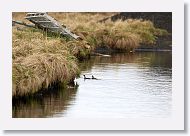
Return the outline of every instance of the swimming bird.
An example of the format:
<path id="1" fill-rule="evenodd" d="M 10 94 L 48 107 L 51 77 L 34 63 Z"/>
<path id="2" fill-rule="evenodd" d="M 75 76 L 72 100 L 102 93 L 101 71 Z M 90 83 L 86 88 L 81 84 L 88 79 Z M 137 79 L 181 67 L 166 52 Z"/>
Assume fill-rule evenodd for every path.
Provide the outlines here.
<path id="1" fill-rule="evenodd" d="M 92 74 L 92 79 L 98 79 L 96 78 L 95 78 Z"/>
<path id="2" fill-rule="evenodd" d="M 85 80 L 86 79 L 90 79 L 92 78 L 88 78 L 84 75 L 83 74 Z"/>

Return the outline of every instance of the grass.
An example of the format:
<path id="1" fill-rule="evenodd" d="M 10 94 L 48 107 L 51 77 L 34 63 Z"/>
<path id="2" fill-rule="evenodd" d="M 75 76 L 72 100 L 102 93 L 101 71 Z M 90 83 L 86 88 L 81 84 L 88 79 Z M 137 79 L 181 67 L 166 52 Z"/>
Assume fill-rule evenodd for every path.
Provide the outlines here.
<path id="1" fill-rule="evenodd" d="M 133 50 L 139 46 L 140 44 L 153 45 L 155 44 L 158 36 L 162 36 L 168 34 L 166 30 L 155 28 L 152 22 L 150 21 L 137 20 L 133 19 L 134 20 L 131 19 L 124 21 L 119 20 L 115 22 L 113 22 L 109 20 L 104 23 L 97 23 L 91 22 L 83 24 L 77 25 L 79 26 L 75 28 L 74 32 L 90 43 L 91 45 L 98 46 L 104 45 L 109 47 L 113 49 L 130 51 Z"/>
<path id="2" fill-rule="evenodd" d="M 21 28 L 21 30 L 17 30 L 16 28 L 13 28 L 13 35 L 12 39 L 13 45 L 12 51 L 13 67 L 12 71 L 13 87 L 13 96 L 17 96 L 31 94 L 37 92 L 41 89 L 46 89 L 52 85 L 58 82 L 62 83 L 67 84 L 75 78 L 80 72 L 78 65 L 78 60 L 82 59 L 90 55 L 91 52 L 99 46 L 106 46 L 112 49 L 130 51 L 135 49 L 141 44 L 151 45 L 155 44 L 156 40 L 158 36 L 167 35 L 167 31 L 160 29 L 154 27 L 153 23 L 149 21 L 137 20 L 131 19 L 124 21 L 119 20 L 115 22 L 108 20 L 101 24 L 99 21 L 117 13 L 48 13 L 52 16 L 68 27 L 73 32 L 80 36 L 84 40 L 77 40 L 69 41 L 66 39 L 54 35 L 53 37 L 46 33 L 39 30 L 35 30 L 30 28 Z M 25 13 L 13 13 L 13 19 L 23 21 Z"/>
<path id="3" fill-rule="evenodd" d="M 75 78 L 79 73 L 78 65 L 78 61 L 74 54 L 76 49 L 68 50 L 69 42 L 68 44 L 60 39 L 61 38 L 48 39 L 39 32 L 34 32 L 30 30 L 26 31 L 21 31 L 13 30 L 13 46 L 12 50 L 13 54 L 12 56 L 13 60 L 13 67 L 12 71 L 13 71 L 12 77 L 13 81 L 13 96 L 21 95 L 25 95 L 29 93 L 34 93 L 43 88 L 47 88 L 56 82 L 63 82 L 67 83 Z M 84 48 L 81 45 L 80 48 Z"/>
<path id="4" fill-rule="evenodd" d="M 149 45 L 153 45 L 156 44 L 157 37 L 159 36 L 168 35 L 167 31 L 162 29 L 156 28 L 154 26 L 152 22 L 150 21 L 138 19 L 129 19 L 125 21 L 119 20 L 118 20 L 114 22 L 109 19 L 103 23 L 98 22 L 105 18 L 109 18 L 109 17 L 114 15 L 118 13 L 116 12 L 100 13 L 82 13 L 66 12 L 64 13 L 59 12 L 55 13 L 48 13 L 62 24 L 66 25 L 70 30 L 78 35 L 86 41 L 91 45 L 95 46 L 94 49 L 97 46 L 105 45 L 109 47 L 114 49 L 125 50 L 132 50 L 137 47 L 141 44 Z M 13 18 L 14 17 L 19 20 L 23 20 L 25 13 L 19 13 L 17 14 L 13 14 Z"/>

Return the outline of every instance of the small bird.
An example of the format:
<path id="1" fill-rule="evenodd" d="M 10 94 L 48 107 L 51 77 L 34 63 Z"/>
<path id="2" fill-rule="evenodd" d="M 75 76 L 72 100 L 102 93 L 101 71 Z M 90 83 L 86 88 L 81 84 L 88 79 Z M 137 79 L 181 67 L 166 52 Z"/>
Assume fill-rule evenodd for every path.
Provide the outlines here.
<path id="1" fill-rule="evenodd" d="M 92 79 L 98 79 L 96 78 L 95 78 L 92 74 Z"/>
<path id="2" fill-rule="evenodd" d="M 90 79 L 92 78 L 88 78 L 84 75 L 83 74 L 85 80 L 86 79 Z"/>

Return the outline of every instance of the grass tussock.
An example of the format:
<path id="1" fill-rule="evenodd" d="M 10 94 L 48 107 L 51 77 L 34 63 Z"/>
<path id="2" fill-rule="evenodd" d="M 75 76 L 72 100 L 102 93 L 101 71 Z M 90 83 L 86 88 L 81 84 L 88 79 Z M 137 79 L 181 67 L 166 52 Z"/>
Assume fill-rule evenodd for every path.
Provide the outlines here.
<path id="1" fill-rule="evenodd" d="M 91 22 L 83 24 L 78 25 L 74 31 L 80 36 L 85 39 L 92 45 L 96 46 L 100 45 L 104 45 L 114 49 L 122 50 L 126 50 L 127 51 L 132 50 L 136 48 L 141 44 L 150 45 L 154 45 L 156 42 L 158 36 L 162 36 L 168 34 L 166 30 L 159 29 L 154 27 L 153 23 L 150 21 L 137 20 L 133 19 L 129 19 L 125 21 L 123 21 L 119 20 L 115 22 L 113 22 L 109 20 L 104 23 L 99 23 Z"/>
<path id="2" fill-rule="evenodd" d="M 34 93 L 38 91 L 39 89 L 43 88 L 47 88 L 52 84 L 58 82 L 64 82 L 70 80 L 74 78 L 78 71 L 78 67 L 75 60 L 73 58 L 65 57 L 60 54 L 56 54 L 44 53 L 42 54 L 37 54 L 31 55 L 27 57 L 24 59 L 18 60 L 13 63 L 13 81 L 16 85 L 16 89 L 14 90 L 13 91 L 13 95 L 21 95 L 26 94 L 30 92 Z"/>
<path id="3" fill-rule="evenodd" d="M 118 14 L 117 12 L 111 12 L 105 13 L 101 12 L 97 13 L 80 13 L 68 12 L 64 13 L 58 12 L 56 13 L 48 13 L 49 15 L 53 17 L 57 20 L 62 24 L 66 26 L 73 32 L 80 36 L 81 38 L 86 40 L 90 45 L 96 46 L 104 44 L 105 45 L 111 48 L 125 50 L 129 50 L 129 49 L 138 47 L 141 44 L 148 45 L 152 45 L 156 44 L 157 37 L 159 36 L 168 35 L 167 31 L 162 29 L 156 28 L 155 28 L 153 23 L 151 21 L 138 19 L 129 19 L 125 21 L 119 20 L 118 20 L 114 22 L 109 19 L 102 23 L 99 22 L 99 21 L 112 16 Z M 13 14 L 14 19 L 19 19 L 23 20 L 23 18 L 25 14 L 23 13 L 19 13 L 17 14 Z"/>
<path id="4" fill-rule="evenodd" d="M 13 90 L 13 96 L 20 95 L 24 95 L 30 93 L 34 93 L 43 88 L 47 88 L 53 84 L 57 82 L 62 82 L 67 83 L 75 78 L 75 77 L 79 72 L 78 66 L 77 59 L 74 55 L 79 45 L 81 49 L 86 48 L 81 45 L 73 44 L 73 49 L 69 48 L 71 44 L 66 42 L 59 38 L 49 39 L 39 32 L 33 32 L 32 31 L 32 35 L 26 34 L 31 32 L 25 32 L 13 30 L 13 50 L 12 48 L 13 56 L 12 54 L 13 62 Z"/>

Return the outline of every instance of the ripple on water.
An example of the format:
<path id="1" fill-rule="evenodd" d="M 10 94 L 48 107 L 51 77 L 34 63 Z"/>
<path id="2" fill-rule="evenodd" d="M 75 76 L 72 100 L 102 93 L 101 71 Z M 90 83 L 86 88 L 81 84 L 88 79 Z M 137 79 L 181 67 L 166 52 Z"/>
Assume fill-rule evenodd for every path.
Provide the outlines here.
<path id="1" fill-rule="evenodd" d="M 63 93 L 55 95 L 47 96 L 47 98 L 42 100 L 38 104 L 35 101 L 36 107 L 29 104 L 16 107 L 14 112 L 16 117 L 20 116 L 19 111 L 23 110 L 27 111 L 25 116 L 32 116 L 31 112 L 37 116 L 37 108 L 42 107 L 46 104 L 45 108 L 40 116 L 47 117 L 82 118 L 137 118 L 141 117 L 156 118 L 165 118 L 170 117 L 171 113 L 172 104 L 172 79 L 171 54 L 167 52 L 163 53 L 159 52 L 152 53 L 151 51 L 146 53 L 124 54 L 115 54 L 108 58 L 106 57 L 93 57 L 88 61 L 81 64 L 81 77 L 75 80 L 79 86 L 77 90 L 64 90 Z M 93 75 L 101 80 L 84 80 L 82 76 L 84 74 L 88 77 L 91 77 Z M 26 114 L 29 112 L 31 114 Z"/>

